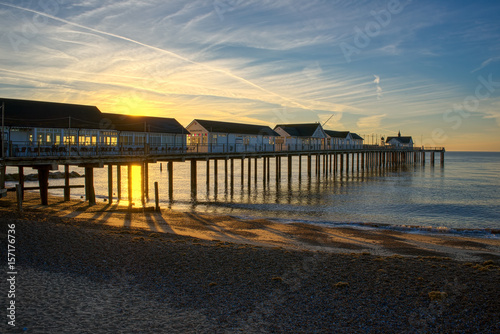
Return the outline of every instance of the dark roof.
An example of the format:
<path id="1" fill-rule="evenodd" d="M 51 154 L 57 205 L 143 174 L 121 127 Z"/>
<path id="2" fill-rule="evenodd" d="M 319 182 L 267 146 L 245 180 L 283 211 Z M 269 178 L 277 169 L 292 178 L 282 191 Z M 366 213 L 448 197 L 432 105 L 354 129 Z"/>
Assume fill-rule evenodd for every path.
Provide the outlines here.
<path id="1" fill-rule="evenodd" d="M 290 136 L 295 137 L 312 137 L 315 132 L 320 125 L 319 123 L 304 123 L 302 124 L 280 124 L 276 125 L 274 129 L 278 128 L 279 127 L 286 131 Z"/>
<path id="2" fill-rule="evenodd" d="M 71 127 L 76 128 L 99 128 L 99 125 L 101 113 L 98 108 L 94 106 L 70 104 L 37 101 L 10 99 L 0 98 L 0 103 L 4 102 L 5 108 L 5 126 L 33 127 L 68 128 L 71 122 Z"/>
<path id="3" fill-rule="evenodd" d="M 337 138 L 347 138 L 349 131 L 341 131 L 325 130 L 325 134 L 326 132 L 330 137 Z"/>
<path id="4" fill-rule="evenodd" d="M 387 137 L 386 142 L 387 143 L 393 139 L 395 139 L 399 141 L 400 143 L 405 144 L 410 144 L 411 140 L 412 142 L 412 137 L 410 136 L 395 136 L 391 137 Z"/>
<path id="5" fill-rule="evenodd" d="M 101 128 L 103 124 L 110 129 L 115 129 L 119 131 L 147 132 L 164 133 L 168 133 L 185 134 L 189 133 L 175 118 L 169 118 L 145 116 L 133 116 L 120 114 L 102 113 Z"/>
<path id="6" fill-rule="evenodd" d="M 244 124 L 240 123 L 225 122 L 206 120 L 195 119 L 194 121 L 198 122 L 202 126 L 209 132 L 220 133 L 227 133 L 242 134 L 253 135 L 276 136 L 280 136 L 268 126 Z"/>
<path id="7" fill-rule="evenodd" d="M 362 137 L 355 133 L 352 133 L 351 131 L 351 135 L 353 139 L 358 140 L 364 140 Z"/>
<path id="8" fill-rule="evenodd" d="M 121 131 L 132 131 L 141 132 L 146 131 L 150 132 L 171 133 L 187 133 L 187 130 L 173 118 L 167 118 L 143 116 L 133 116 L 117 114 L 103 113 L 95 106 L 60 103 L 37 101 L 0 98 L 0 103 L 5 102 L 5 125 L 15 127 L 35 127 L 58 128 L 76 128 L 99 129 L 111 129 Z"/>

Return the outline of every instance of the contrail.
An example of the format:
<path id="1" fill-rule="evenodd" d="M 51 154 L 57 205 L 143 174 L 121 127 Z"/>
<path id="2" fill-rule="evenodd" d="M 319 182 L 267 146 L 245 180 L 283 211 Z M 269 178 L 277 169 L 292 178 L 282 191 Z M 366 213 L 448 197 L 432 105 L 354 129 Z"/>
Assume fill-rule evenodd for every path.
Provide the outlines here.
<path id="1" fill-rule="evenodd" d="M 194 61 L 190 59 L 175 53 L 158 47 L 152 46 L 130 38 L 107 32 L 92 28 L 60 18 L 54 16 L 46 13 L 6 3 L 0 2 L 0 5 L 2 5 L 20 10 L 25 11 L 44 16 L 53 20 L 86 30 L 102 35 L 108 36 L 135 44 L 160 52 L 167 54 L 173 57 L 189 63 L 203 67 L 211 71 L 223 74 L 260 90 L 304 109 L 311 110 L 310 108 L 288 98 L 280 95 L 258 85 L 250 81 L 226 71 L 221 69 L 218 69 L 208 65 Z"/>

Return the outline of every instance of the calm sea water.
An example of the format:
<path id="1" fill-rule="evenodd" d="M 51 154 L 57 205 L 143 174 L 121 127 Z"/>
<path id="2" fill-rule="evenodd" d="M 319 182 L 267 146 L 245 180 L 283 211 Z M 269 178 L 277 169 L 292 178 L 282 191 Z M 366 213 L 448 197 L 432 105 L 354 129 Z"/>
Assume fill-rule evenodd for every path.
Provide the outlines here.
<path id="1" fill-rule="evenodd" d="M 219 160 L 217 194 L 214 190 L 212 169 L 210 188 L 207 192 L 205 174 L 206 166 L 204 162 L 198 162 L 198 193 L 195 203 L 191 200 L 189 163 L 174 163 L 174 203 L 168 204 L 166 162 L 160 172 L 160 163 L 149 166 L 151 204 L 154 195 L 153 182 L 158 180 L 162 207 L 170 206 L 175 209 L 254 217 L 262 217 L 284 221 L 302 221 L 324 224 L 385 224 L 396 227 L 406 226 L 450 230 L 472 229 L 477 230 L 500 229 L 500 153 L 466 152 L 446 152 L 445 164 L 430 166 L 428 157 L 426 166 L 408 166 L 404 168 L 357 172 L 326 177 L 313 175 L 310 179 L 306 176 L 305 157 L 302 163 L 302 177 L 298 176 L 298 160 L 294 161 L 292 182 L 288 183 L 286 159 L 282 163 L 282 179 L 278 184 L 275 180 L 274 160 L 271 161 L 271 182 L 264 184 L 261 169 L 255 185 L 253 174 L 250 188 L 247 182 L 247 164 L 245 164 L 244 186 L 241 185 L 241 166 L 239 160 L 235 161 L 234 186 L 231 191 L 229 178 L 227 188 L 224 176 L 224 162 Z M 97 200 L 102 202 L 107 196 L 107 168 L 95 169 L 95 185 Z M 140 195 L 137 191 L 139 168 L 133 172 L 134 184 L 133 188 L 135 206 L 140 205 Z M 122 172 L 122 196 L 127 197 L 127 174 L 124 166 Z M 72 189 L 72 196 L 80 198 L 84 193 L 83 189 Z M 50 180 L 51 185 L 63 185 L 63 180 Z M 83 184 L 83 179 L 71 179 L 71 184 Z M 62 190 L 52 190 L 53 194 L 62 195 Z M 18 169 L 8 169 L 8 172 L 15 173 Z M 83 174 L 83 169 L 71 169 Z M 29 182 L 25 185 L 36 185 L 36 182 Z M 25 170 L 28 175 L 32 170 Z"/>

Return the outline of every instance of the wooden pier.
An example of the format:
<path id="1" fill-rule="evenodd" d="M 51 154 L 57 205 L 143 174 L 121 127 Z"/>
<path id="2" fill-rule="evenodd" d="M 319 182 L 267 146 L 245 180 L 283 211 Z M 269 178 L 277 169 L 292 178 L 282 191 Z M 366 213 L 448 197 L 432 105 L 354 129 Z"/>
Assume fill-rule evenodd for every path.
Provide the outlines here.
<path id="1" fill-rule="evenodd" d="M 48 190 L 55 187 L 49 185 L 49 170 L 56 170 L 62 165 L 65 171 L 65 185 L 57 187 L 64 189 L 64 200 L 69 201 L 71 188 L 85 187 L 85 199 L 91 206 L 96 203 L 94 184 L 94 169 L 108 167 L 108 202 L 113 203 L 113 186 L 116 182 L 116 192 L 118 201 L 122 199 L 121 184 L 122 167 L 126 165 L 128 176 L 128 202 L 132 204 L 132 166 L 141 166 L 140 194 L 143 207 L 149 196 L 149 163 L 166 162 L 168 175 L 168 200 L 173 202 L 174 194 L 173 176 L 174 170 L 174 163 L 190 161 L 190 187 L 192 200 L 196 202 L 198 183 L 198 161 L 206 162 L 206 186 L 209 190 L 212 183 L 216 194 L 218 185 L 218 162 L 224 160 L 224 179 L 226 187 L 234 188 L 234 161 L 239 159 L 241 166 L 241 186 L 245 184 L 245 163 L 247 166 L 246 179 L 249 191 L 253 183 L 257 185 L 259 173 L 265 183 L 270 181 L 271 162 L 273 159 L 277 184 L 282 181 L 282 160 L 286 159 L 287 169 L 287 182 L 291 184 L 294 165 L 294 159 L 298 159 L 299 179 L 303 177 L 302 159 L 307 156 L 306 177 L 310 178 L 314 175 L 318 177 L 352 172 L 395 167 L 406 165 L 426 164 L 426 155 L 430 155 L 430 165 L 435 165 L 435 154 L 440 153 L 440 165 L 444 164 L 445 148 L 392 148 L 366 145 L 360 149 L 350 149 L 260 152 L 242 152 L 202 153 L 191 151 L 152 155 L 146 150 L 137 155 L 41 156 L 11 157 L 0 160 L 0 189 L 5 190 L 5 175 L 6 167 L 17 167 L 19 172 L 19 182 L 22 191 L 27 190 L 39 189 L 42 206 L 48 204 Z M 69 181 L 69 165 L 85 168 L 85 185 L 71 185 Z M 23 167 L 31 167 L 38 171 L 39 187 L 24 188 Z M 116 180 L 113 180 L 113 169 L 116 165 Z M 213 177 L 210 172 L 210 164 L 213 163 Z"/>

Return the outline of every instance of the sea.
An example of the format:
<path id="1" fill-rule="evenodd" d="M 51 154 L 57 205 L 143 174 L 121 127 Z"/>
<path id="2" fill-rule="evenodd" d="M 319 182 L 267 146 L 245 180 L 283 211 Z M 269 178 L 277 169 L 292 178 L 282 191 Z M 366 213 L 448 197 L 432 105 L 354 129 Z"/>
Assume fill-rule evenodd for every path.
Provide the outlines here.
<path id="1" fill-rule="evenodd" d="M 214 183 L 214 163 L 210 164 L 209 187 L 206 181 L 206 161 L 197 162 L 197 195 L 193 199 L 190 188 L 190 162 L 177 162 L 173 163 L 174 191 L 173 201 L 168 200 L 168 176 L 166 162 L 149 165 L 149 195 L 148 206 L 154 206 L 154 182 L 158 182 L 160 206 L 177 210 L 228 215 L 244 218 L 265 218 L 285 223 L 298 222 L 334 226 L 353 226 L 361 228 L 379 228 L 405 230 L 411 233 L 454 233 L 491 238 L 500 238 L 500 152 L 446 152 L 444 163 L 440 163 L 438 153 L 435 165 L 431 165 L 428 157 L 425 165 L 411 164 L 402 167 L 355 171 L 350 170 L 342 172 L 315 175 L 314 169 L 311 178 L 306 175 L 306 157 L 302 158 L 302 170 L 299 176 L 298 158 L 294 158 L 290 182 L 287 175 L 287 160 L 282 160 L 281 180 L 276 181 L 274 159 L 271 159 L 269 182 L 264 182 L 262 161 L 258 161 L 257 183 L 253 173 L 249 185 L 247 175 L 248 163 L 245 159 L 243 181 L 241 177 L 240 159 L 234 161 L 234 177 L 232 182 L 229 176 L 226 182 L 224 161 L 219 161 L 217 188 Z M 104 168 L 95 168 L 95 190 L 98 203 L 108 199 L 108 169 Z M 133 206 L 141 206 L 140 183 L 140 167 L 132 167 Z M 122 169 L 122 202 L 127 205 L 127 170 L 125 165 Z M 84 190 L 79 187 L 71 190 L 72 198 L 84 198 Z M 49 185 L 64 185 L 64 180 L 50 179 Z M 71 178 L 71 184 L 84 184 L 84 178 Z M 114 194 L 116 202 L 116 167 L 113 167 Z M 50 189 L 52 194 L 62 197 L 63 189 Z M 71 167 L 69 170 L 84 174 L 83 168 Z M 17 168 L 8 167 L 6 173 L 17 173 Z M 28 181 L 24 186 L 37 186 L 37 181 Z M 25 167 L 25 175 L 36 172 Z M 16 182 L 7 182 L 7 187 L 14 187 Z"/>

